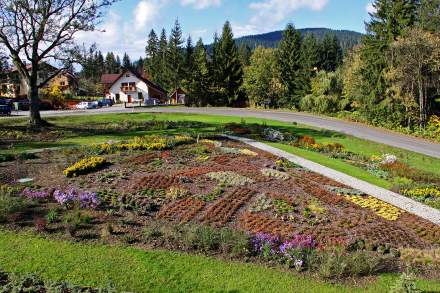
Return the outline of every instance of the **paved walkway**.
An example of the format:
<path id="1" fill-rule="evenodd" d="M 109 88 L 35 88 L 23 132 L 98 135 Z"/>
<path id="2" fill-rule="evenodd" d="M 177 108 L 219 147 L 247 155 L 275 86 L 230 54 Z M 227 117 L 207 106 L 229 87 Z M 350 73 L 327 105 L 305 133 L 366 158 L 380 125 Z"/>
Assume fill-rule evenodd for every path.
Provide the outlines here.
<path id="1" fill-rule="evenodd" d="M 440 211 L 401 195 L 382 188 L 329 168 L 281 150 L 263 143 L 251 139 L 232 136 L 227 136 L 231 139 L 245 143 L 256 148 L 273 154 L 279 157 L 282 157 L 298 165 L 332 179 L 365 193 L 399 208 L 413 214 L 425 219 L 435 224 L 440 225 Z"/>

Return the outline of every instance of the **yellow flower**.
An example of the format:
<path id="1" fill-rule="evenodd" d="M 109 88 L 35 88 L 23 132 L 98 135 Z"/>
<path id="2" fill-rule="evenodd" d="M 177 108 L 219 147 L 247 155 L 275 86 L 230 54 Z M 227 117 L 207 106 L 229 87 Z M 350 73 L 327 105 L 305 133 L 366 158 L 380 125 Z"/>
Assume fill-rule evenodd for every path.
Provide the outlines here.
<path id="1" fill-rule="evenodd" d="M 365 197 L 357 195 L 347 196 L 347 199 L 359 206 L 370 209 L 378 215 L 388 220 L 392 221 L 396 221 L 402 213 L 401 210 L 389 204 L 375 198 L 371 196 Z"/>
<path id="2" fill-rule="evenodd" d="M 65 169 L 63 172 L 66 177 L 70 177 L 75 176 L 86 173 L 90 171 L 92 171 L 102 166 L 106 163 L 106 159 L 99 157 L 91 157 L 84 159 Z"/>
<path id="3" fill-rule="evenodd" d="M 240 149 L 240 153 L 245 155 L 252 156 L 258 156 L 258 153 L 252 151 L 248 149 Z"/>

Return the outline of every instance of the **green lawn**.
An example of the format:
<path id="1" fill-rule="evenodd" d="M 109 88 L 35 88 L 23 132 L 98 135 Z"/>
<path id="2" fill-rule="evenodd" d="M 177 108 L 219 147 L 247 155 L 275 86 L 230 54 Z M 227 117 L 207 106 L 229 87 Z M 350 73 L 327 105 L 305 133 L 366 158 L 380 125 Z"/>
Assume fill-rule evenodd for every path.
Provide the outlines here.
<path id="1" fill-rule="evenodd" d="M 401 160 L 418 169 L 440 175 L 440 159 L 433 158 L 428 156 L 381 144 L 326 130 L 322 130 L 308 126 L 255 118 L 245 118 L 246 123 L 264 123 L 269 126 L 280 127 L 300 135 L 309 135 L 313 137 L 320 143 L 338 142 L 345 146 L 347 150 L 367 156 L 377 155 L 388 153 L 397 155 Z M 159 120 L 182 121 L 192 121 L 204 123 L 199 129 L 177 129 L 165 132 L 209 131 L 223 123 L 234 122 L 241 122 L 241 117 L 216 116 L 176 113 L 162 113 L 158 114 L 148 113 L 125 113 L 120 114 L 85 115 L 81 116 L 51 117 L 46 119 L 62 129 L 73 129 L 78 125 L 92 125 L 98 123 L 119 123 L 127 120 L 142 121 L 153 119 Z M 390 189 L 392 183 L 380 179 L 361 169 L 336 159 L 332 159 L 317 153 L 280 144 L 275 144 L 284 150 L 311 160 L 379 186 Z M 164 131 L 142 131 L 138 132 L 130 132 L 114 135 L 110 134 L 102 135 L 81 135 L 61 140 L 55 143 L 33 142 L 14 146 L 15 151 L 21 151 L 38 148 L 60 146 L 76 146 L 86 144 L 105 142 L 109 140 L 119 140 L 128 139 L 135 136 L 156 133 L 163 133 Z M 24 125 L 28 122 L 24 117 L 19 119 L 0 119 L 0 125 Z"/>
<path id="2" fill-rule="evenodd" d="M 256 265 L 222 261 L 214 258 L 163 251 L 145 251 L 134 248 L 120 246 L 86 245 L 45 239 L 31 234 L 23 233 L 18 234 L 2 230 L 0 234 L 0 265 L 2 269 L 11 272 L 25 273 L 34 272 L 46 279 L 55 280 L 63 280 L 80 285 L 97 286 L 104 287 L 111 283 L 119 290 L 135 292 L 290 292 L 336 292 L 340 293 L 349 292 L 387 292 L 389 287 L 394 281 L 396 276 L 384 275 L 360 288 L 351 287 L 326 283 L 288 272 Z M 440 290 L 440 283 L 424 280 L 417 282 L 421 289 L 432 291 Z"/>

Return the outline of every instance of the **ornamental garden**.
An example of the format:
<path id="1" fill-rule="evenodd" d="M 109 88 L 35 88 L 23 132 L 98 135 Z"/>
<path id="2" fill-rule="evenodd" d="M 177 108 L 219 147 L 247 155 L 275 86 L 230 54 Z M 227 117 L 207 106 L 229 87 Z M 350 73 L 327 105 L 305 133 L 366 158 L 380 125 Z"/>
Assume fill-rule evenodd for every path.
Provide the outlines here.
<path id="1" fill-rule="evenodd" d="M 439 197 L 438 178 L 405 165 L 392 155 L 384 155 L 371 158 L 362 157 L 347 151 L 342 144 L 319 144 L 310 136 L 298 136 L 262 125 L 237 123 L 206 133 L 144 135 L 125 140 L 45 151 L 4 160 L 1 164 L 0 205 L 0 229 L 33 233 L 52 239 L 89 244 L 129 245 L 143 249 L 162 249 L 186 252 L 275 266 L 324 279 L 341 280 L 373 276 L 382 273 L 399 273 L 411 270 L 424 277 L 440 278 L 440 227 L 364 193 L 302 168 L 288 161 L 224 137 L 223 133 L 238 135 L 295 146 L 347 161 L 381 177 L 392 178 L 402 184 L 393 187 L 404 195 L 438 208 Z"/>

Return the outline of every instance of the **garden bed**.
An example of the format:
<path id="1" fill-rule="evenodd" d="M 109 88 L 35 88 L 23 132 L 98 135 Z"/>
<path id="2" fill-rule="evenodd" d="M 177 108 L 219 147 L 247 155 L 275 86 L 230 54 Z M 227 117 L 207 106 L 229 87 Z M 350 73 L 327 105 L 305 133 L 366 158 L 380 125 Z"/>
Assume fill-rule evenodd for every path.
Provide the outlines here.
<path id="1" fill-rule="evenodd" d="M 323 251 L 339 250 L 386 256 L 399 263 L 400 249 L 428 252 L 440 248 L 440 227 L 318 174 L 311 172 L 241 143 L 217 137 L 206 139 L 178 136 L 173 137 L 146 137 L 119 144 L 104 144 L 81 148 L 39 152 L 38 157 L 21 163 L 5 162 L 0 164 L 0 218 L 2 228 L 13 230 L 31 230 L 54 238 L 93 243 L 124 243 L 147 247 L 157 247 L 184 250 L 201 250 L 208 253 L 231 253 L 237 256 L 261 256 L 272 259 L 277 255 L 286 255 L 285 247 Z M 301 256 L 295 255 L 284 259 L 290 266 L 303 268 L 308 261 L 301 251 Z M 404 260 L 427 268 L 437 264 L 433 253 L 433 261 L 427 264 L 413 260 Z M 221 239 L 221 245 L 211 244 L 213 238 Z M 229 247 L 224 239 L 230 239 L 235 247 Z M 25 183 L 16 183 L 23 178 L 31 178 Z M 63 172 L 77 168 L 82 172 Z M 223 233 L 215 234 L 216 228 Z M 271 252 L 265 251 L 268 245 Z"/>

